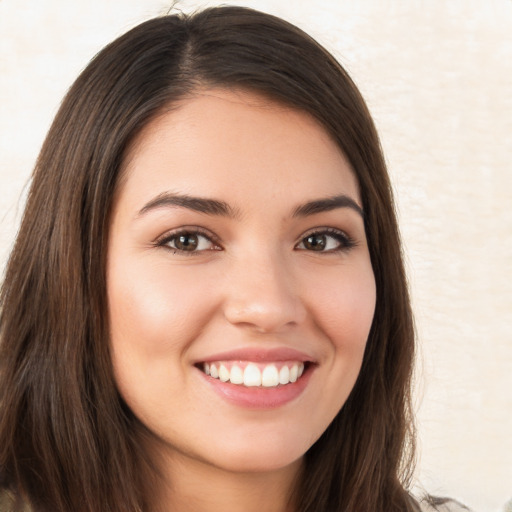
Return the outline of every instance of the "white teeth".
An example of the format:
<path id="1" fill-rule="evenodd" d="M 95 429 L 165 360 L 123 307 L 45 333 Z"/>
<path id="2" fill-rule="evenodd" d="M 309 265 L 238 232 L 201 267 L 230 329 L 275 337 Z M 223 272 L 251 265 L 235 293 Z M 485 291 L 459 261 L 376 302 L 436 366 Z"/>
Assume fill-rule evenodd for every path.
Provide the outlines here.
<path id="1" fill-rule="evenodd" d="M 243 384 L 248 387 L 252 387 L 261 386 L 261 373 L 258 367 L 255 364 L 249 363 L 245 369 L 244 372 Z"/>
<path id="2" fill-rule="evenodd" d="M 264 368 L 262 375 L 262 379 L 261 377 L 263 387 L 276 387 L 279 383 L 279 375 L 277 369 L 274 365 L 269 365 Z"/>
<path id="3" fill-rule="evenodd" d="M 289 378 L 292 383 L 296 382 L 296 381 L 298 377 L 298 366 L 299 365 L 295 364 L 290 368 L 290 374 Z"/>
<path id="4" fill-rule="evenodd" d="M 223 382 L 227 382 L 229 379 L 230 381 L 230 373 L 228 369 L 223 365 L 221 365 L 219 369 L 219 379 Z"/>
<path id="5" fill-rule="evenodd" d="M 280 371 L 279 374 L 279 383 L 283 385 L 288 383 L 290 382 L 289 377 L 290 372 L 288 366 L 283 366 Z"/>
<path id="6" fill-rule="evenodd" d="M 213 363 L 210 367 L 210 373 L 211 377 L 215 378 L 219 378 L 219 374 L 217 369 L 215 365 Z"/>
<path id="7" fill-rule="evenodd" d="M 248 363 L 244 370 L 238 364 L 234 364 L 230 367 L 229 363 L 213 363 L 215 364 L 203 363 L 203 369 L 204 373 L 223 382 L 230 382 L 237 385 L 243 385 L 247 387 L 274 387 L 296 382 L 302 375 L 304 371 L 304 363 L 285 364 L 278 370 L 276 364 L 270 364 L 266 365 L 260 371 L 261 364 Z"/>
<path id="8" fill-rule="evenodd" d="M 231 368 L 230 377 L 230 379 L 231 383 L 236 384 L 243 384 L 244 378 L 244 373 L 239 366 L 235 365 Z"/>

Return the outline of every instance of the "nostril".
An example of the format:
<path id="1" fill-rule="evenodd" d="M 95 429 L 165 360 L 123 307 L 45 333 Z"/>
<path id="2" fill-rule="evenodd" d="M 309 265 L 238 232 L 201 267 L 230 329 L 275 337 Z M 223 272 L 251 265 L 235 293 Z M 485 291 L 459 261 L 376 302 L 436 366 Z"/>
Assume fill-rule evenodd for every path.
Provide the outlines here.
<path id="1" fill-rule="evenodd" d="M 230 323 L 239 327 L 244 327 L 260 333 L 272 333 L 287 329 L 300 324 L 305 317 L 305 312 L 297 299 L 292 297 L 285 300 L 272 300 L 263 296 L 259 296 L 249 300 L 246 300 L 244 304 L 232 302 L 226 305 L 224 311 L 225 317 Z"/>

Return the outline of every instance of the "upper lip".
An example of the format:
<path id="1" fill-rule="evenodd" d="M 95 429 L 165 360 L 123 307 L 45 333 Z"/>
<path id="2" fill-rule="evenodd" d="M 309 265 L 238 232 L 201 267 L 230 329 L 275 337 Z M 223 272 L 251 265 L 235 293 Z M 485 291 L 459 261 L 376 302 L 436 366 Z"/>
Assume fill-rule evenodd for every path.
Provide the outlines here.
<path id="1" fill-rule="evenodd" d="M 309 362 L 314 362 L 314 358 L 307 354 L 292 348 L 285 347 L 279 348 L 265 349 L 254 347 L 248 347 L 217 353 L 206 357 L 198 362 L 233 361 L 272 362 L 288 361 Z"/>

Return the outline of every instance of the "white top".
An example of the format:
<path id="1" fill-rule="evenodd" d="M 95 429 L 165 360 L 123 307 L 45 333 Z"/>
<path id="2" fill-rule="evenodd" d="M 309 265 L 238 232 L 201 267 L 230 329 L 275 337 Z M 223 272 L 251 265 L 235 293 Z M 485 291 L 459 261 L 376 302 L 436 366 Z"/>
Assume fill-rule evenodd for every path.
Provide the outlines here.
<path id="1" fill-rule="evenodd" d="M 452 500 L 450 500 L 445 503 L 438 505 L 434 507 L 425 502 L 421 502 L 420 504 L 422 512 L 472 512 L 468 508 L 461 504 Z"/>

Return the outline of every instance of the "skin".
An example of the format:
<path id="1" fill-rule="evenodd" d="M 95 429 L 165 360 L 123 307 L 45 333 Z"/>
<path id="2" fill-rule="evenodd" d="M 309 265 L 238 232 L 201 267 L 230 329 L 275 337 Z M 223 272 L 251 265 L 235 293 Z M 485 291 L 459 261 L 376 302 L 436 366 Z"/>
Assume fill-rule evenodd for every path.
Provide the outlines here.
<path id="1" fill-rule="evenodd" d="M 158 498 L 160 510 L 251 510 L 284 511 L 305 452 L 317 440 L 346 401 L 359 372 L 375 306 L 375 285 L 361 213 L 352 207 L 342 206 L 309 214 L 295 215 L 297 208 L 309 202 L 344 195 L 360 206 L 358 183 L 343 154 L 321 126 L 309 116 L 248 92 L 217 90 L 200 91 L 151 122 L 136 139 L 125 158 L 123 175 L 114 206 L 109 241 L 107 280 L 113 366 L 120 393 L 135 414 L 154 435 L 151 448 L 158 456 L 162 471 L 169 483 Z M 196 363 L 232 349 L 253 348 L 294 348 L 306 354 L 312 360 L 308 384 L 298 397 L 279 407 L 253 409 L 235 404 L 214 392 Z M 154 203 L 164 192 L 213 199 L 227 203 L 229 215 L 200 212 L 184 206 Z M 175 232 L 201 229 L 197 251 L 177 251 Z M 307 241 L 326 241 L 325 250 L 313 250 Z"/>

